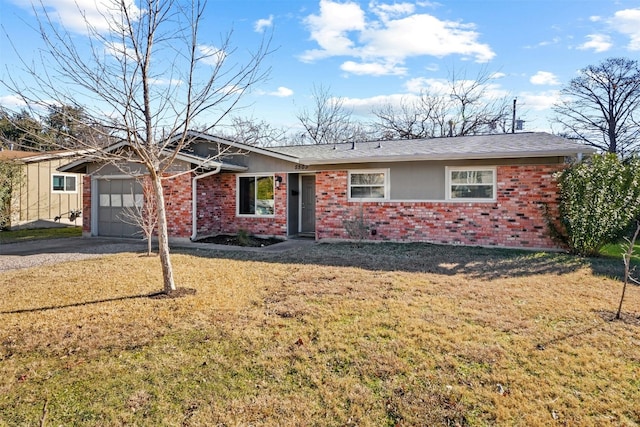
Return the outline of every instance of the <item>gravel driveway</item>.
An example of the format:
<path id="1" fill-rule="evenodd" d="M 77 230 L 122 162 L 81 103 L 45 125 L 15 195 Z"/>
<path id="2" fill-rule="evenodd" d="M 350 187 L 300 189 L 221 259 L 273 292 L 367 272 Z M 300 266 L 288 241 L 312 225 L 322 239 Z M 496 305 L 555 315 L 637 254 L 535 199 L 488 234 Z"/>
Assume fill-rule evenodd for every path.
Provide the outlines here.
<path id="1" fill-rule="evenodd" d="M 122 239 L 87 238 L 78 237 L 60 239 L 42 240 L 5 244 L 0 245 L 0 271 L 26 268 L 69 261 L 100 257 L 104 255 L 122 252 L 131 252 L 146 251 L 146 243 L 140 240 Z"/>
<path id="2" fill-rule="evenodd" d="M 69 261 L 100 257 L 104 255 L 123 252 L 147 252 L 147 243 L 141 239 L 126 239 L 91 237 L 92 238 L 75 237 L 70 238 L 30 241 L 0 245 L 0 272 L 9 270 L 26 268 Z M 187 242 L 171 244 L 172 249 L 177 247 L 207 250 L 267 252 L 302 251 L 316 243 L 311 239 L 290 239 L 277 244 L 261 247 L 243 247 L 214 244 Z"/>

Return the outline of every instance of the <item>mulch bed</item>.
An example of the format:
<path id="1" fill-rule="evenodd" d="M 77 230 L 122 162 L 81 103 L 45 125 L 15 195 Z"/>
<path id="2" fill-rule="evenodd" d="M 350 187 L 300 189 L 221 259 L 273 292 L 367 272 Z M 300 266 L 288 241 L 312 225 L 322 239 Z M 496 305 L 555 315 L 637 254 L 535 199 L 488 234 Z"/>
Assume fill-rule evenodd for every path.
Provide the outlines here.
<path id="1" fill-rule="evenodd" d="M 236 246 L 259 247 L 267 246 L 282 242 L 282 239 L 272 238 L 262 238 L 251 236 L 243 238 L 233 235 L 219 235 L 197 240 L 196 243 L 209 243 Z"/>

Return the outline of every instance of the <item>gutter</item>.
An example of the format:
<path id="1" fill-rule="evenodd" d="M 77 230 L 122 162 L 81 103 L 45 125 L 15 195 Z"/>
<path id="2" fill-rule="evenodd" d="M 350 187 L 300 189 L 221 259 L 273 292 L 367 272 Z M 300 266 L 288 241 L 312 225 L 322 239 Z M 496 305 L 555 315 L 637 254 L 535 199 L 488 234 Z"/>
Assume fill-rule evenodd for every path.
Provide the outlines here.
<path id="1" fill-rule="evenodd" d="M 217 174 L 220 172 L 222 166 L 220 163 L 215 169 L 206 173 L 199 175 L 195 176 L 192 181 L 192 234 L 190 238 L 191 242 L 195 240 L 197 236 L 197 181 L 203 178 Z"/>

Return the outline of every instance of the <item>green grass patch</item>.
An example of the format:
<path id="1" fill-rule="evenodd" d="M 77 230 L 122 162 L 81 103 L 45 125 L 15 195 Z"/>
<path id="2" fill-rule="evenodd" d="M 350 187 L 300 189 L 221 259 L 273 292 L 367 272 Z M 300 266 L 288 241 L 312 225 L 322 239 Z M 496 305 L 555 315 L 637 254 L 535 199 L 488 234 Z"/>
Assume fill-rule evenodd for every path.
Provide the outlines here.
<path id="1" fill-rule="evenodd" d="M 618 259 L 622 264 L 622 260 L 623 250 L 621 244 L 610 244 L 603 247 L 600 252 L 604 256 Z M 634 252 L 632 256 L 632 263 L 640 266 L 640 243 L 636 243 L 634 247 Z"/>
<path id="2" fill-rule="evenodd" d="M 29 229 L 6 231 L 0 231 L 0 244 L 14 243 L 18 242 L 35 240 L 50 239 L 73 237 L 82 237 L 82 231 L 81 227 L 60 227 L 58 228 Z"/>

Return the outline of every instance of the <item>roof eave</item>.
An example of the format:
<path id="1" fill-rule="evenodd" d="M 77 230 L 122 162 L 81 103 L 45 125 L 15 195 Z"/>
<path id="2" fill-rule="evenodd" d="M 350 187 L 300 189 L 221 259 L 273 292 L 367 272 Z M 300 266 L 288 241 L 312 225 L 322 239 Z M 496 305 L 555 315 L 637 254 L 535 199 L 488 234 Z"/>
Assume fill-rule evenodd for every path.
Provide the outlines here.
<path id="1" fill-rule="evenodd" d="M 256 153 L 286 161 L 294 163 L 300 163 L 300 159 L 296 157 L 276 152 L 271 150 L 242 143 L 235 141 L 229 140 L 204 133 L 193 131 L 189 131 L 189 134 L 195 137 L 212 142 L 225 144 L 238 149 Z"/>
<path id="2" fill-rule="evenodd" d="M 595 151 L 586 146 L 584 151 L 568 150 L 560 150 L 525 152 L 478 153 L 443 154 L 425 155 L 378 156 L 368 156 L 353 158 L 337 158 L 333 159 L 319 158 L 300 159 L 300 163 L 307 165 L 339 164 L 360 163 L 373 163 L 378 162 L 382 163 L 393 162 L 424 161 L 468 160 L 489 159 L 522 158 L 532 158 L 555 157 L 575 156 L 581 153 L 586 154 L 595 153 Z"/>

